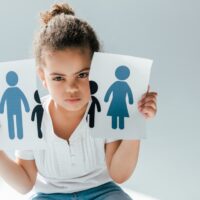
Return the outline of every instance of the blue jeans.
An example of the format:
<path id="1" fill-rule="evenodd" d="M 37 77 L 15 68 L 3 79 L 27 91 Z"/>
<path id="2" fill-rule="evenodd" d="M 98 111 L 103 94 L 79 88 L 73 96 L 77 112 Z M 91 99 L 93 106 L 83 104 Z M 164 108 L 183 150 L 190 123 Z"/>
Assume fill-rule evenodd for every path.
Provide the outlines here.
<path id="1" fill-rule="evenodd" d="M 120 187 L 113 182 L 109 182 L 102 185 L 89 189 L 78 192 L 70 193 L 56 193 L 50 194 L 38 193 L 34 195 L 31 199 L 34 200 L 132 200 Z"/>

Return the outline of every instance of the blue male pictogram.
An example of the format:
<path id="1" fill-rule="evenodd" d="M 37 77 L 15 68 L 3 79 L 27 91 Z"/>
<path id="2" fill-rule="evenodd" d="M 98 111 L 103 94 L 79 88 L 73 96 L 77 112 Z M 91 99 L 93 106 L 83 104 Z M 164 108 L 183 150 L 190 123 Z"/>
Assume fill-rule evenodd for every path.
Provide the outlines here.
<path id="1" fill-rule="evenodd" d="M 6 103 L 7 109 L 8 129 L 9 133 L 9 137 L 10 139 L 14 139 L 15 137 L 15 130 L 16 128 L 17 132 L 18 139 L 23 139 L 23 129 L 22 118 L 21 101 L 23 104 L 26 112 L 29 112 L 30 110 L 28 102 L 24 94 L 21 90 L 20 88 L 16 87 L 16 86 L 18 82 L 18 77 L 17 73 L 13 71 L 9 71 L 6 76 L 6 81 L 9 86 L 5 91 L 1 99 L 0 104 L 0 113 L 4 113 L 4 108 Z M 16 126 L 13 125 L 15 125 L 14 120 L 14 116 L 16 121 Z"/>
<path id="2" fill-rule="evenodd" d="M 110 95 L 112 94 L 112 98 L 107 115 L 112 117 L 112 127 L 113 129 L 117 129 L 118 125 L 117 120 L 119 117 L 119 127 L 120 129 L 124 129 L 124 119 L 125 117 L 129 117 L 129 115 L 126 102 L 126 97 L 128 94 L 128 98 L 129 104 L 133 104 L 134 102 L 133 95 L 131 90 L 129 86 L 124 80 L 125 80 L 129 77 L 130 73 L 130 71 L 128 67 L 123 65 L 121 66 L 119 66 L 115 71 L 115 75 L 116 77 L 119 81 L 114 82 L 109 88 L 107 91 L 105 96 L 104 99 L 105 102 L 108 102 L 109 100 Z"/>

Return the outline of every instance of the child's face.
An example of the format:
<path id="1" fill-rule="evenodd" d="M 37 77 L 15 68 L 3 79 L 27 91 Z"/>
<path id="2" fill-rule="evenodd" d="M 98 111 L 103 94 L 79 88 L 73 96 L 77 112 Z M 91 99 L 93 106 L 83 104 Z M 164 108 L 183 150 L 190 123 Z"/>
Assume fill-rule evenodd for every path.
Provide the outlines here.
<path id="1" fill-rule="evenodd" d="M 68 111 L 78 111 L 82 109 L 86 108 L 88 102 L 90 98 L 90 91 L 88 75 L 89 75 L 89 70 L 91 62 L 91 57 L 89 49 L 70 48 L 61 51 L 57 51 L 49 53 L 45 53 L 44 57 L 45 67 L 39 67 L 39 75 L 43 82 L 43 84 L 48 90 L 50 94 L 56 105 L 61 107 Z"/>

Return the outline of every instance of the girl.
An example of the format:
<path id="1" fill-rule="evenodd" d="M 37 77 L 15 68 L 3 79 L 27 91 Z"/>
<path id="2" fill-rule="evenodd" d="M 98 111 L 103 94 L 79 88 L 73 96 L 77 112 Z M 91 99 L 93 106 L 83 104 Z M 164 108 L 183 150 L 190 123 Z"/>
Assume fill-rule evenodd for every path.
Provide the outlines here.
<path id="1" fill-rule="evenodd" d="M 36 64 L 38 74 L 43 84 L 49 90 L 49 95 L 41 99 L 44 109 L 42 130 L 47 143 L 45 150 L 31 151 L 16 151 L 16 161 L 11 161 L 3 151 L 0 152 L 0 174 L 6 182 L 12 186 L 18 191 L 25 194 L 31 190 L 34 185 L 35 193 L 31 200 L 44 200 L 49 199 L 58 200 L 81 199 L 90 200 L 127 200 L 132 199 L 115 183 L 122 183 L 128 179 L 135 169 L 138 157 L 140 142 L 136 140 L 122 140 L 118 141 L 98 139 L 91 137 L 88 132 L 88 127 L 85 121 L 86 115 L 86 108 L 90 99 L 90 93 L 88 76 L 92 57 L 94 52 L 99 50 L 99 44 L 95 32 L 88 23 L 74 16 L 74 12 L 67 4 L 56 4 L 48 11 L 41 15 L 43 23 L 34 43 Z M 145 118 L 152 118 L 156 113 L 156 92 L 147 92 L 142 98 L 138 105 L 138 109 Z"/>

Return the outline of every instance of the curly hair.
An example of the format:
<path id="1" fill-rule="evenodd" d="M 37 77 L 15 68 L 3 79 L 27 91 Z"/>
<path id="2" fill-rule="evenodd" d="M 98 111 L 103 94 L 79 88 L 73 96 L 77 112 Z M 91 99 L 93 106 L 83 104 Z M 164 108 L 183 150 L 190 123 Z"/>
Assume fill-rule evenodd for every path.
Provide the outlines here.
<path id="1" fill-rule="evenodd" d="M 34 53 L 36 61 L 36 65 L 39 66 L 44 63 L 43 60 L 43 53 L 47 50 L 54 51 L 59 50 L 63 50 L 72 47 L 89 48 L 91 56 L 92 58 L 93 53 L 99 51 L 100 45 L 95 32 L 91 26 L 87 22 L 80 19 L 76 17 L 74 12 L 71 7 L 67 4 L 54 4 L 50 11 L 47 11 L 41 14 L 42 25 L 34 40 Z"/>

